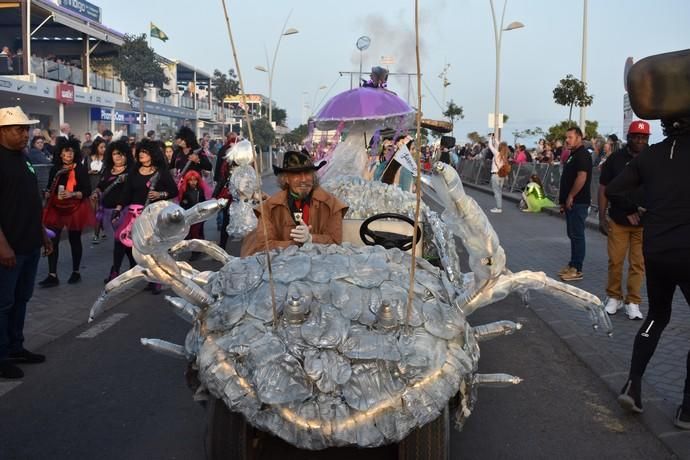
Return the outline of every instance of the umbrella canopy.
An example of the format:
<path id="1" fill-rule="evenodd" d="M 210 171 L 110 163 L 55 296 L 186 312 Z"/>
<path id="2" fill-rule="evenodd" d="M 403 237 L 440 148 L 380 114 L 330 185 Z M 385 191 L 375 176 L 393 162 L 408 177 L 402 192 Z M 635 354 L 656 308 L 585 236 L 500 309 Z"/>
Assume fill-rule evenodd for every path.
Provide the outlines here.
<path id="1" fill-rule="evenodd" d="M 315 116 L 316 122 L 343 121 L 374 120 L 410 115 L 414 110 L 405 101 L 392 92 L 381 88 L 360 87 L 339 94 L 330 99 Z"/>

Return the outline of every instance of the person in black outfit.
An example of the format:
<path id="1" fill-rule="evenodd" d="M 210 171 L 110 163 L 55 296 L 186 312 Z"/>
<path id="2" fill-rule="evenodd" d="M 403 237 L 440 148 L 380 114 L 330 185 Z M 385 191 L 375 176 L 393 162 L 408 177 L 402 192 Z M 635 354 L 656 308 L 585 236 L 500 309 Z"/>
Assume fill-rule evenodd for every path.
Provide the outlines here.
<path id="1" fill-rule="evenodd" d="M 571 254 L 569 264 L 558 272 L 563 281 L 574 281 L 583 279 L 582 271 L 586 248 L 585 235 L 585 222 L 591 200 L 591 193 L 590 188 L 592 173 L 592 158 L 583 144 L 583 134 L 579 127 L 573 127 L 567 130 L 566 142 L 571 153 L 563 168 L 560 182 L 559 201 L 561 212 L 565 214 L 567 227 L 567 234 L 571 243 Z"/>
<path id="2" fill-rule="evenodd" d="M 606 188 L 606 194 L 613 205 L 624 207 L 628 193 L 643 185 L 646 209 L 643 214 L 642 223 L 644 228 L 643 243 L 649 311 L 635 338 L 628 379 L 618 398 L 620 405 L 633 412 L 642 413 L 641 392 L 641 379 L 655 350 L 663 330 L 670 321 L 673 297 L 676 287 L 680 287 L 686 301 L 690 304 L 690 195 L 687 184 L 690 167 L 690 117 L 673 120 L 662 120 L 662 126 L 667 138 L 640 153 Z M 690 429 L 690 351 L 686 363 L 686 376 L 683 400 L 675 415 L 675 425 L 683 429 Z"/>
<path id="3" fill-rule="evenodd" d="M 197 141 L 195 134 L 189 127 L 182 126 L 176 135 L 179 149 L 175 159 L 175 167 L 181 176 L 191 169 L 200 173 L 203 171 L 212 171 L 212 165 L 208 157 L 201 152 L 201 148 Z"/>
<path id="4" fill-rule="evenodd" d="M 38 123 L 38 120 L 29 120 L 19 107 L 0 108 L 0 196 L 5 198 L 0 210 L 0 378 L 19 379 L 24 375 L 16 363 L 39 363 L 45 361 L 45 356 L 27 351 L 23 346 L 23 331 L 27 305 L 32 296 L 41 247 L 46 255 L 52 253 L 52 244 L 41 222 L 42 204 L 35 171 L 23 151 L 28 141 L 30 125 Z"/>
<path id="5" fill-rule="evenodd" d="M 117 205 L 121 200 L 128 174 L 135 163 L 128 143 L 123 141 L 113 141 L 107 147 L 104 158 L 103 174 L 92 195 L 92 200 L 100 201 L 100 208 L 103 216 L 104 230 L 116 228 L 117 224 L 112 224 L 112 214 Z M 113 238 L 114 242 L 113 255 L 113 263 L 108 276 L 105 280 L 106 283 L 118 276 L 123 259 L 126 254 L 131 268 L 136 265 L 130 249 L 124 246 L 117 238 Z"/>
<path id="6" fill-rule="evenodd" d="M 38 284 L 42 287 L 54 287 L 60 284 L 57 274 L 57 266 L 59 255 L 59 245 L 62 228 L 67 228 L 72 258 L 72 272 L 68 281 L 69 285 L 81 282 L 80 266 L 83 250 L 81 236 L 83 229 L 95 226 L 95 214 L 88 200 L 91 190 L 90 181 L 87 169 L 81 162 L 81 154 L 79 141 L 73 138 L 69 139 L 59 137 L 56 144 L 53 160 L 54 165 L 49 174 L 48 183 L 50 188 L 46 191 L 46 204 L 44 209 L 43 220 L 44 225 L 55 233 L 53 240 L 54 250 L 48 259 L 49 271 L 48 276 Z"/>
<path id="7" fill-rule="evenodd" d="M 144 206 L 153 201 L 174 199 L 178 193 L 176 184 L 166 166 L 166 161 L 160 149 L 159 143 L 144 138 L 137 146 L 135 164 L 129 173 L 121 196 L 113 211 L 112 217 L 113 221 L 118 220 L 124 206 L 137 205 Z M 123 219 L 115 235 L 122 233 L 123 227 L 131 224 L 131 219 Z M 152 292 L 156 294 L 160 292 L 160 285 L 155 285 Z M 131 246 L 124 251 L 131 253 Z"/>

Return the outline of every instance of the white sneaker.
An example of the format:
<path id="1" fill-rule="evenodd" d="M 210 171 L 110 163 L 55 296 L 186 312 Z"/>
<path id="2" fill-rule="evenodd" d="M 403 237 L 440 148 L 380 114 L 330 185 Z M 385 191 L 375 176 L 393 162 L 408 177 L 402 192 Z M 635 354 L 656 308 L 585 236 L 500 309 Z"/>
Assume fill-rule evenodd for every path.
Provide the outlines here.
<path id="1" fill-rule="evenodd" d="M 607 314 L 611 315 L 615 315 L 619 309 L 623 308 L 624 305 L 622 300 L 611 298 L 607 298 L 607 300 L 605 306 L 605 310 Z M 627 313 L 627 309 L 626 307 L 626 311 Z"/>
<path id="2" fill-rule="evenodd" d="M 625 303 L 625 311 L 629 319 L 634 320 L 642 320 L 643 316 L 639 308 L 638 304 L 631 303 L 627 303 L 626 305 Z"/>
<path id="3" fill-rule="evenodd" d="M 492 213 L 502 213 L 502 209 L 498 208 L 493 208 L 489 211 Z"/>

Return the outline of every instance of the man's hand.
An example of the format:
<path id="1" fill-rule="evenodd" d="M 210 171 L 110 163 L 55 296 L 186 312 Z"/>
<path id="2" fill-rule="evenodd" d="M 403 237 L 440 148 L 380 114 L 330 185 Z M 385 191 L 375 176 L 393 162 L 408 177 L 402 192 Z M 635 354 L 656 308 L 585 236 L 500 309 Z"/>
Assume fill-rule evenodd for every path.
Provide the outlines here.
<path id="1" fill-rule="evenodd" d="M 117 223 L 121 216 L 121 210 L 117 209 L 114 209 L 111 214 L 111 221 L 114 226 Z"/>
<path id="2" fill-rule="evenodd" d="M 609 226 L 608 220 L 605 216 L 603 217 L 600 216 L 599 221 L 599 230 L 603 235 L 608 236 Z"/>
<path id="3" fill-rule="evenodd" d="M 147 197 L 151 200 L 156 200 L 160 199 L 161 195 L 160 192 L 154 191 L 149 191 Z"/>
<path id="4" fill-rule="evenodd" d="M 200 163 L 200 159 L 198 154 L 194 153 L 191 153 L 188 157 L 188 159 L 195 163 Z"/>
<path id="5" fill-rule="evenodd" d="M 568 195 L 565 204 L 565 209 L 570 210 L 572 209 L 574 202 L 574 197 L 570 195 Z"/>
<path id="6" fill-rule="evenodd" d="M 626 216 L 630 224 L 636 226 L 640 225 L 640 216 L 637 212 Z"/>
<path id="7" fill-rule="evenodd" d="M 16 266 L 16 257 L 14 251 L 8 243 L 4 242 L 3 244 L 0 244 L 0 266 L 10 269 Z"/>
<path id="8" fill-rule="evenodd" d="M 302 244 L 309 243 L 313 240 L 310 233 L 311 229 L 311 226 L 307 226 L 304 221 L 300 220 L 300 225 L 294 228 L 290 233 L 290 237 L 296 242 Z"/>

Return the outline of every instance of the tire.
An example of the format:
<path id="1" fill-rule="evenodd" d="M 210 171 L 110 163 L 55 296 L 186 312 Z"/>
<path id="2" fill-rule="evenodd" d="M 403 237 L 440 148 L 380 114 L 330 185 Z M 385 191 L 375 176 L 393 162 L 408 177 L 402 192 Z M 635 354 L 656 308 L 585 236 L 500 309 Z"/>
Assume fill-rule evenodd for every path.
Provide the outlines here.
<path id="1" fill-rule="evenodd" d="M 402 441 L 398 444 L 398 460 L 425 460 L 429 459 L 440 460 L 448 460 L 450 457 L 450 424 L 449 409 L 447 405 L 444 410 L 438 418 L 432 422 L 422 427 L 415 430 Z"/>
<path id="2" fill-rule="evenodd" d="M 206 405 L 207 421 L 205 444 L 206 460 L 250 460 L 254 457 L 249 450 L 251 446 L 251 427 L 247 424 L 242 415 L 231 412 L 222 400 L 210 396 Z"/>

